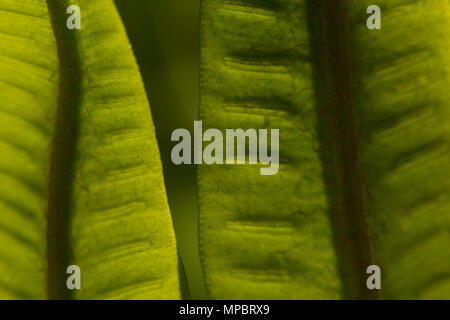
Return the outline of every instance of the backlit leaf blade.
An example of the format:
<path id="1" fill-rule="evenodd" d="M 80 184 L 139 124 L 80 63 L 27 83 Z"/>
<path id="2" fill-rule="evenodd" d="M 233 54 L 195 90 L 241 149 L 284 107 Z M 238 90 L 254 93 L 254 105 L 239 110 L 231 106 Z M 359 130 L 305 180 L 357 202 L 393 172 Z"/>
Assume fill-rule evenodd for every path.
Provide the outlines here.
<path id="1" fill-rule="evenodd" d="M 175 239 L 166 197 L 159 154 L 148 104 L 138 69 L 122 24 L 112 1 L 47 1 L 37 0 L 22 2 L 0 0 L 0 91 L 2 95 L 0 135 L 0 169 L 1 207 L 0 236 L 3 244 L 0 248 L 0 298 L 52 298 L 113 299 L 131 298 L 162 299 L 179 298 L 178 267 Z M 81 267 L 81 290 L 69 291 L 66 287 L 66 268 L 70 263 Z M 67 6 L 80 5 L 82 30 L 67 30 L 65 23 Z"/>
<path id="2" fill-rule="evenodd" d="M 450 10 L 448 1 L 378 1 L 382 11 L 382 30 L 368 30 L 366 25 L 368 1 L 315 1 L 293 0 L 258 1 L 236 0 L 203 0 L 202 5 L 202 55 L 200 116 L 204 128 L 269 128 L 280 128 L 280 170 L 276 176 L 259 176 L 259 165 L 199 166 L 200 250 L 210 298 L 288 299 L 297 298 L 448 298 L 450 291 L 448 262 L 450 257 L 449 236 L 450 217 L 448 188 L 449 180 L 449 68 Z M 368 264 L 380 265 L 382 273 L 382 291 L 369 291 L 366 286 Z"/>
<path id="3" fill-rule="evenodd" d="M 450 1 L 379 1 L 383 16 L 381 32 L 367 32 L 360 13 L 372 3 L 368 1 L 352 1 L 348 3 L 349 14 L 353 17 L 351 27 L 353 48 L 363 83 L 361 91 L 355 98 L 356 122 L 360 136 L 361 158 L 373 206 L 368 213 L 368 222 L 374 239 L 373 244 L 374 260 L 383 268 L 383 289 L 380 296 L 387 299 L 450 299 L 450 233 L 450 126 L 450 7 Z"/>
<path id="4" fill-rule="evenodd" d="M 0 90 L 2 98 L 1 108 L 0 143 L 1 165 L 0 182 L 0 217 L 1 221 L 0 241 L 1 263 L 0 294 L 1 298 L 45 298 L 45 287 L 46 223 L 45 219 L 46 199 L 46 175 L 50 158 L 49 148 L 52 131 L 52 120 L 56 111 L 58 87 L 57 77 L 58 63 L 55 48 L 55 41 L 44 1 L 29 1 L 20 8 L 16 7 L 16 1 L 1 1 L 0 38 Z"/>
<path id="5" fill-rule="evenodd" d="M 308 298 L 339 298 L 340 291 L 331 229 L 327 214 L 327 205 L 320 161 L 314 146 L 314 129 L 317 118 L 315 114 L 312 69 L 301 51 L 294 48 L 308 43 L 305 1 L 284 1 L 284 15 L 278 16 L 272 5 L 279 2 L 261 1 L 254 5 L 249 1 L 203 1 L 202 37 L 203 41 L 203 60 L 200 117 L 205 128 L 276 128 L 280 129 L 280 171 L 274 176 L 261 176 L 259 165 L 199 166 L 200 218 L 200 249 L 209 293 L 212 298 L 259 299 Z M 304 23 L 296 25 L 296 20 Z"/>

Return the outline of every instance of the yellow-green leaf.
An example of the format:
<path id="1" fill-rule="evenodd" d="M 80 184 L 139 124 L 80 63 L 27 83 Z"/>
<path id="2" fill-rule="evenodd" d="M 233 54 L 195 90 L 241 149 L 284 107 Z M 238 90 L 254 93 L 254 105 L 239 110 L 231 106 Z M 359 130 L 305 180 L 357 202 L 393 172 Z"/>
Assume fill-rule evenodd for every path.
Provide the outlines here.
<path id="1" fill-rule="evenodd" d="M 0 298 L 11 299 L 80 298 L 84 299 L 127 298 L 166 299 L 179 298 L 178 267 L 175 238 L 165 192 L 159 153 L 146 94 L 124 28 L 111 0 L 30 0 L 24 1 L 0 0 L 0 259 Z M 66 267 L 77 264 L 81 270 L 81 289 L 71 291 L 66 288 Z M 78 5 L 81 10 L 81 29 L 69 30 L 66 25 L 68 5 Z"/>
<path id="2" fill-rule="evenodd" d="M 369 0 L 202 0 L 202 53 L 200 117 L 204 128 L 280 129 L 280 171 L 274 176 L 261 176 L 256 164 L 199 166 L 200 250 L 210 298 L 237 299 L 441 298 L 450 298 L 450 200 L 449 196 L 450 170 L 450 3 L 446 0 L 421 1 L 401 0 L 381 0 L 376 3 L 381 9 L 381 29 L 369 30 L 366 25 Z M 366 285 L 368 266 L 373 264 L 381 267 L 381 290 L 369 290 Z"/>

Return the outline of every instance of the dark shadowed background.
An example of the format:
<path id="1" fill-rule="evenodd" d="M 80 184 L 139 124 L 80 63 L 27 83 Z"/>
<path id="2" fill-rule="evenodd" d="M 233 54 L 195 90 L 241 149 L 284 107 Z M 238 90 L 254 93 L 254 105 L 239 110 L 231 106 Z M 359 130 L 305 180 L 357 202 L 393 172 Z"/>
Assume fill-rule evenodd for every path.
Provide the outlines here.
<path id="1" fill-rule="evenodd" d="M 193 127 L 193 121 L 197 118 L 198 94 L 198 75 L 200 55 L 199 34 L 199 0 L 115 0 L 117 6 L 123 20 L 141 71 L 150 103 L 163 164 L 168 199 L 173 218 L 179 250 L 188 280 L 192 299 L 205 299 L 206 295 L 198 254 L 197 235 L 197 212 L 196 171 L 195 166 L 176 166 L 172 164 L 170 157 L 171 148 L 174 144 L 170 139 L 172 131 L 178 128 L 186 128 L 191 131 Z"/>

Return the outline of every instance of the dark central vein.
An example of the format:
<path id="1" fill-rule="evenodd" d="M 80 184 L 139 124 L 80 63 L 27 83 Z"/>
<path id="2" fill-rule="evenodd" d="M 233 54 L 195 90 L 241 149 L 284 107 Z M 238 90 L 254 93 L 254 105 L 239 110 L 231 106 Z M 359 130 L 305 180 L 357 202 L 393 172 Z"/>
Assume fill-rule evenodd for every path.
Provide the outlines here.
<path id="1" fill-rule="evenodd" d="M 352 61 L 348 28 L 348 19 L 344 4 L 345 0 L 308 0 L 311 34 L 311 46 L 314 59 L 320 126 L 319 130 L 322 144 L 321 153 L 331 207 L 330 214 L 336 237 L 336 243 L 340 260 L 340 268 L 345 298 L 356 299 L 367 299 L 376 298 L 376 293 L 367 289 L 366 284 L 367 275 L 366 268 L 371 265 L 372 257 L 366 220 L 368 194 L 365 187 L 365 181 L 360 163 L 358 141 L 355 127 L 354 108 L 352 101 L 352 97 L 355 93 L 358 81 L 357 71 Z"/>
<path id="2" fill-rule="evenodd" d="M 68 0 L 47 0 L 47 4 L 57 45 L 57 49 L 59 61 L 59 90 L 58 103 L 52 147 L 49 181 L 49 190 L 47 216 L 47 293 L 49 299 L 68 299 L 72 296 L 66 286 L 67 275 L 66 270 L 71 261 L 70 228 L 71 203 L 72 189 L 74 177 L 74 166 L 79 127 L 79 116 L 81 100 L 81 70 L 76 37 L 76 31 L 66 28 Z"/>

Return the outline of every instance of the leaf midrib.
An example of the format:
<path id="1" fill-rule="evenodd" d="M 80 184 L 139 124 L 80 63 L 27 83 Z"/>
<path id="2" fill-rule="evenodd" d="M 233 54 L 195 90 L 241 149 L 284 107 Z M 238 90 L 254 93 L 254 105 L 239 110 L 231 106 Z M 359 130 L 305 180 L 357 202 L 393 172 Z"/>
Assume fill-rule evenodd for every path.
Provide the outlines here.
<path id="1" fill-rule="evenodd" d="M 80 63 L 80 55 L 77 43 L 76 30 L 68 30 L 65 24 L 66 10 L 69 5 L 69 0 L 46 0 L 51 23 L 57 46 L 59 77 L 58 103 L 54 125 L 55 127 L 51 145 L 50 168 L 48 183 L 48 200 L 46 216 L 47 222 L 47 233 L 46 237 L 47 245 L 47 295 L 49 299 L 70 299 L 72 296 L 66 286 L 66 269 L 72 259 L 72 252 L 70 240 L 71 199 L 73 186 L 77 142 L 79 135 L 79 123 L 82 91 L 81 87 L 82 69 Z"/>
<path id="2" fill-rule="evenodd" d="M 310 22 L 311 45 L 315 75 L 318 110 L 320 117 L 319 127 L 320 137 L 323 146 L 320 152 L 330 206 L 330 218 L 335 234 L 335 245 L 340 258 L 339 268 L 342 281 L 344 298 L 355 299 L 377 299 L 377 292 L 366 289 L 366 267 L 372 264 L 372 253 L 366 217 L 368 212 L 368 200 L 370 196 L 365 182 L 364 173 L 360 162 L 358 134 L 355 127 L 354 108 L 352 97 L 358 89 L 359 80 L 357 67 L 352 55 L 348 25 L 349 19 L 346 12 L 344 0 L 327 0 L 321 1 L 309 0 L 308 5 L 308 15 Z"/>

